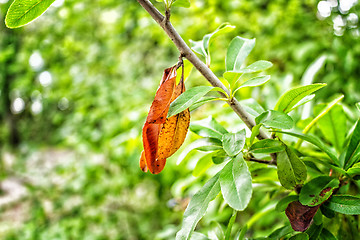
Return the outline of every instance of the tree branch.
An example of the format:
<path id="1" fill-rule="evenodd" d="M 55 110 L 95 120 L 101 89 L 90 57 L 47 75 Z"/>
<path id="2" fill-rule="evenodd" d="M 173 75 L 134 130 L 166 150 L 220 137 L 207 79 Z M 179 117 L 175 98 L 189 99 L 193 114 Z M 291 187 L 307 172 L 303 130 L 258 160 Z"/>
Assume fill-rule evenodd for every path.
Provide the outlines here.
<path id="1" fill-rule="evenodd" d="M 229 96 L 229 91 L 224 85 L 208 67 L 199 59 L 180 36 L 172 25 L 169 20 L 169 15 L 165 18 L 153 5 L 149 0 L 137 0 L 139 3 L 152 17 L 163 29 L 173 42 L 178 49 L 182 56 L 188 59 L 193 65 L 208 81 L 212 86 L 222 88 Z M 239 103 L 236 98 L 233 98 L 228 101 L 229 105 L 233 110 L 241 119 L 247 126 L 251 130 L 255 126 L 255 122 L 253 118 L 249 115 Z M 257 139 L 265 139 L 269 138 L 266 133 L 261 130 L 260 131 Z M 219 92 L 222 97 L 226 97 L 223 93 Z"/>
<path id="2" fill-rule="evenodd" d="M 260 159 L 257 159 L 252 157 L 246 160 L 259 163 L 262 163 L 270 165 L 274 165 L 276 166 L 277 164 L 275 160 L 275 162 L 271 161 L 264 160 Z"/>

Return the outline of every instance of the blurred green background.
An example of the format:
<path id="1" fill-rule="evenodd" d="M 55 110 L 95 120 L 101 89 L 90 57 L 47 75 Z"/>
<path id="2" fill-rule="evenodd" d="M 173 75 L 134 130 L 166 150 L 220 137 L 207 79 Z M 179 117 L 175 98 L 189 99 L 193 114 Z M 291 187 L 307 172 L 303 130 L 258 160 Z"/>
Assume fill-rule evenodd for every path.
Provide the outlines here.
<path id="1" fill-rule="evenodd" d="M 21 29 L 11 30 L 4 27 L 4 18 L 11 1 L 0 0 L 0 186 L 0 239 L 172 239 L 180 226 L 183 212 L 189 199 L 215 171 L 210 171 L 195 179 L 191 173 L 198 158 L 197 153 L 180 165 L 176 165 L 178 153 L 169 159 L 164 171 L 159 176 L 141 172 L 138 163 L 142 148 L 141 130 L 164 68 L 170 67 L 177 62 L 179 52 L 159 27 L 135 0 L 65 0 L 57 0 L 42 17 Z M 270 83 L 260 88 L 240 92 L 237 97 L 241 100 L 253 97 L 265 107 L 272 108 L 281 94 L 292 86 L 313 82 L 324 82 L 329 85 L 317 94 L 315 102 L 328 102 L 339 93 L 346 94 L 343 104 L 351 110 L 356 102 L 360 102 L 360 34 L 358 22 L 359 5 L 356 0 L 302 0 L 192 0 L 190 9 L 173 8 L 172 23 L 185 40 L 198 40 L 225 22 L 237 26 L 235 30 L 216 39 L 211 47 L 212 69 L 220 78 L 223 73 L 227 44 L 237 35 L 247 38 L 256 38 L 257 43 L 247 62 L 251 63 L 262 58 L 275 64 L 269 72 L 272 76 Z M 271 214 L 271 207 L 276 201 L 268 189 L 258 186 L 254 191 L 253 199 L 247 210 L 239 214 L 235 225 L 239 228 L 250 221 L 249 234 L 254 237 L 264 236 L 286 221 L 285 214 Z M 231 131 L 243 125 L 229 108 L 220 103 L 211 103 L 192 112 L 192 120 L 200 120 L 212 115 Z M 226 225 L 233 211 L 216 200 L 210 207 L 207 216 L 198 224 L 201 232 L 213 231 L 213 220 Z M 187 88 L 207 83 L 194 69 L 186 83 Z M 320 70 L 313 80 L 311 69 L 304 77 L 306 70 L 314 61 Z M 185 146 L 197 136 L 189 132 Z M 154 4 L 163 11 L 162 3 Z"/>

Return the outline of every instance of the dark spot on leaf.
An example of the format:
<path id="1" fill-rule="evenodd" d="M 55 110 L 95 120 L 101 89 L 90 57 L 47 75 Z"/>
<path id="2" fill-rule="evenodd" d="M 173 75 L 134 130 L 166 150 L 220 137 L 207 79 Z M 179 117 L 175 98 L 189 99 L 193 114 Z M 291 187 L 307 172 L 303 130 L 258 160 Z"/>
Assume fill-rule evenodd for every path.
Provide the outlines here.
<path id="1" fill-rule="evenodd" d="M 315 195 L 309 195 L 309 197 L 315 197 Z"/>

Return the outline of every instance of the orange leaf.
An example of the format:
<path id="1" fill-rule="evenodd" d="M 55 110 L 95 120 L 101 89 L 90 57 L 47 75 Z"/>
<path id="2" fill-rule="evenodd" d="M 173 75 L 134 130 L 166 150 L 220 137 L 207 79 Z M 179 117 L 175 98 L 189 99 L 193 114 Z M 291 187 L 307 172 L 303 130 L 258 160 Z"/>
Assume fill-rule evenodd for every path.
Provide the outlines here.
<path id="1" fill-rule="evenodd" d="M 169 118 L 166 118 L 169 109 L 170 103 L 176 99 L 179 95 L 185 91 L 183 75 L 179 83 L 176 87 L 176 66 L 165 70 L 159 89 L 158 89 L 151 107 L 145 124 L 143 128 L 143 140 L 144 150 L 140 159 L 140 167 L 145 173 L 148 168 L 150 172 L 154 174 L 160 173 L 163 169 L 166 162 L 166 158 L 170 157 L 182 144 L 186 136 L 190 121 L 190 114 L 188 109 L 176 115 Z"/>

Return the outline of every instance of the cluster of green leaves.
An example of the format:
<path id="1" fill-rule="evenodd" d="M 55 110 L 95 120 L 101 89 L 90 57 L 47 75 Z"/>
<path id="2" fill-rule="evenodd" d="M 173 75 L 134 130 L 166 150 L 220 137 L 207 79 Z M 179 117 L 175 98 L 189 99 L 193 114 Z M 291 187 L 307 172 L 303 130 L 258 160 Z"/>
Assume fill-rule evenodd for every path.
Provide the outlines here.
<path id="1" fill-rule="evenodd" d="M 277 102 L 273 110 L 261 111 L 255 119 L 256 124 L 252 130 L 251 136 L 247 139 L 245 129 L 235 133 L 230 133 L 214 119 L 210 118 L 204 121 L 191 124 L 190 130 L 202 137 L 189 146 L 178 162 L 192 150 L 211 152 L 199 159 L 194 170 L 194 176 L 198 175 L 214 164 L 227 164 L 193 196 L 184 214 L 183 225 L 177 235 L 177 239 L 189 239 L 199 221 L 205 214 L 208 204 L 221 192 L 225 203 L 236 211 L 242 211 L 247 207 L 252 195 L 251 175 L 245 160 L 252 161 L 259 161 L 253 156 L 272 154 L 276 159 L 278 180 L 284 188 L 295 191 L 301 190 L 299 195 L 290 195 L 279 202 L 277 209 L 285 210 L 295 231 L 306 231 L 316 212 L 317 208 L 309 215 L 307 210 L 320 205 L 328 212 L 336 212 L 344 214 L 360 214 L 360 198 L 353 196 L 333 194 L 339 189 L 341 179 L 341 184 L 353 178 L 346 171 L 360 161 L 358 146 L 360 142 L 357 123 L 348 144 L 338 158 L 332 153 L 332 149 L 320 140 L 305 133 L 319 120 L 321 128 L 327 125 L 330 131 L 336 135 L 337 127 L 347 124 L 329 117 L 326 122 L 324 117 L 329 115 L 339 108 L 337 104 L 343 97 L 336 99 L 325 107 L 304 129 L 303 133 L 299 134 L 293 131 L 280 131 L 285 129 L 292 130 L 294 126 L 294 120 L 287 114 L 313 99 L 313 93 L 326 85 L 318 83 L 293 88 L 284 93 Z M 237 90 L 243 86 L 258 86 L 267 82 L 271 77 L 254 77 L 245 82 L 235 89 L 236 83 L 243 74 L 262 71 L 272 66 L 269 62 L 261 60 L 254 63 L 247 67 L 242 67 L 245 60 L 255 46 L 255 39 L 247 39 L 235 37 L 229 45 L 226 57 L 226 70 L 224 77 L 229 83 L 230 96 L 225 93 L 227 102 L 231 100 Z M 327 154 L 329 159 L 323 161 L 332 169 L 337 169 L 341 175 L 330 176 L 320 175 L 307 182 L 307 168 L 296 149 L 284 143 L 280 133 L 291 135 L 312 143 Z M 204 101 L 203 96 L 215 88 L 200 86 L 188 90 L 171 104 L 169 112 L 173 115 L 193 105 L 219 99 L 209 99 Z M 222 25 L 214 32 L 205 36 L 202 41 L 192 43 L 194 51 L 204 56 L 209 64 L 210 60 L 209 44 L 211 37 L 229 25 Z M 334 237 L 328 230 L 322 227 L 310 227 L 306 233 L 296 234 L 290 234 L 291 239 L 315 239 L 319 236 L 325 238 L 329 236 Z M 262 126 L 273 133 L 273 139 L 254 141 Z M 277 237 L 290 236 L 288 231 Z M 272 164 L 273 162 L 262 159 L 262 163 Z M 339 141 L 339 139 L 333 136 L 332 141 Z M 334 146 L 343 145 L 338 143 Z M 305 209 L 302 214 L 301 208 Z M 313 237 L 314 233 L 317 237 Z"/>

